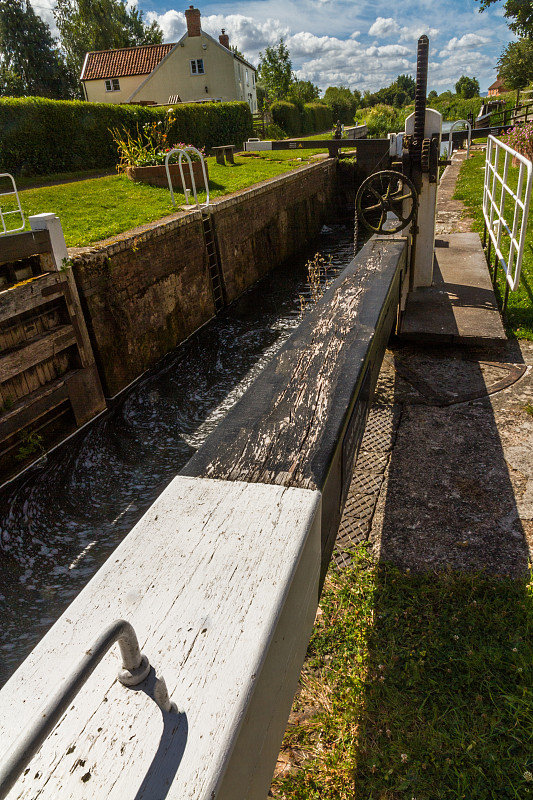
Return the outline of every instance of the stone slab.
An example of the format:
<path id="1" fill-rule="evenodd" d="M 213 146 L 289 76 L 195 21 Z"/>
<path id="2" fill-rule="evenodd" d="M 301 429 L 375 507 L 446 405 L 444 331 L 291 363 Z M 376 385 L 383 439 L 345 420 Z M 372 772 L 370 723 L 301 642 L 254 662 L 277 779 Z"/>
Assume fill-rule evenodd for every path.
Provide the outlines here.
<path id="1" fill-rule="evenodd" d="M 401 339 L 421 342 L 440 342 L 454 344 L 464 344 L 476 346 L 505 342 L 506 338 L 478 233 L 455 233 L 441 236 L 436 242 L 433 286 L 416 289 L 409 294 L 400 332 Z"/>

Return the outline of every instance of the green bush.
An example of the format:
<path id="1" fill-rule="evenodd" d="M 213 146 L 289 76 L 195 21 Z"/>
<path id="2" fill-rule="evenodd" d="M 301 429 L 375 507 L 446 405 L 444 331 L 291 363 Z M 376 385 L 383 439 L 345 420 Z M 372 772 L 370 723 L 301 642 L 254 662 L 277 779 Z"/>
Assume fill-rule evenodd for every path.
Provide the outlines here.
<path id="1" fill-rule="evenodd" d="M 359 124 L 366 123 L 368 130 L 368 136 L 371 138 L 386 138 L 388 133 L 402 132 L 405 128 L 405 119 L 413 110 L 413 106 L 409 106 L 402 108 L 397 108 L 383 104 L 378 104 L 371 108 L 365 108 L 359 109 L 356 113 L 356 122 Z"/>
<path id="2" fill-rule="evenodd" d="M 302 128 L 304 134 L 310 134 L 316 132 L 323 132 L 331 129 L 333 125 L 333 116 L 330 108 L 322 103 L 306 103 L 303 108 L 303 115 Z"/>
<path id="3" fill-rule="evenodd" d="M 14 174 L 35 175 L 115 167 L 118 160 L 117 148 L 110 131 L 119 128 L 135 134 L 144 124 L 164 119 L 168 109 L 130 105 L 98 104 L 79 101 L 59 101 L 33 97 L 29 98 L 0 98 L 0 169 Z M 252 119 L 248 104 L 239 102 L 228 103 L 184 104 L 174 108 L 175 123 L 172 127 L 170 141 L 185 142 L 201 147 L 210 148 L 219 144 L 234 144 L 239 145 L 252 134 Z"/>
<path id="4" fill-rule="evenodd" d="M 296 105 L 285 101 L 275 101 L 272 105 L 270 109 L 274 123 L 287 132 L 289 136 L 299 136 L 302 132 L 302 124 L 300 112 Z"/>
<path id="5" fill-rule="evenodd" d="M 331 129 L 333 123 L 330 109 L 325 104 L 317 102 L 304 104 L 301 109 L 295 104 L 284 101 L 277 101 L 270 106 L 274 124 L 285 131 L 291 137 L 317 132 L 321 132 Z"/>
<path id="6" fill-rule="evenodd" d="M 268 140 L 279 140 L 288 138 L 288 134 L 281 128 L 273 123 L 266 126 L 265 131 L 265 138 Z"/>
<path id="7" fill-rule="evenodd" d="M 476 117 L 485 98 L 477 97 L 466 99 L 456 94 L 450 92 L 446 92 L 441 94 L 438 98 L 431 98 L 430 106 L 441 113 L 444 120 L 452 121 L 462 119 L 467 119 L 469 113 Z"/>

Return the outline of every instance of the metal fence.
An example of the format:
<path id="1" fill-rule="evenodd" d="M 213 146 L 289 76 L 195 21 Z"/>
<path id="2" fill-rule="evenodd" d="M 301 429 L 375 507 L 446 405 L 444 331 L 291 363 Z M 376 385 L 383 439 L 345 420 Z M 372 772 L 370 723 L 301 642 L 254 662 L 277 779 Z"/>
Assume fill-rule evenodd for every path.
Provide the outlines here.
<path id="1" fill-rule="evenodd" d="M 496 286 L 498 264 L 502 266 L 505 272 L 506 280 L 505 294 L 502 309 L 505 313 L 509 291 L 518 289 L 525 241 L 533 176 L 533 164 L 519 153 L 493 136 L 489 136 L 487 142 L 483 199 L 483 213 L 485 225 L 483 246 L 486 246 L 488 233 L 488 259 L 490 264 L 492 246 L 494 250 L 493 282 Z M 518 166 L 518 174 L 509 168 L 514 164 Z"/>
<path id="2" fill-rule="evenodd" d="M 5 179 L 10 182 L 12 187 L 6 191 L 0 191 L 0 235 L 4 234 L 17 232 L 23 230 L 25 226 L 25 220 L 20 201 L 16 185 L 14 179 L 10 173 L 2 173 L 0 176 L 0 184 Z M 19 220 L 19 227 L 9 227 L 6 223 L 6 218 L 15 215 Z M 7 211 L 5 204 L 7 201 Z"/>

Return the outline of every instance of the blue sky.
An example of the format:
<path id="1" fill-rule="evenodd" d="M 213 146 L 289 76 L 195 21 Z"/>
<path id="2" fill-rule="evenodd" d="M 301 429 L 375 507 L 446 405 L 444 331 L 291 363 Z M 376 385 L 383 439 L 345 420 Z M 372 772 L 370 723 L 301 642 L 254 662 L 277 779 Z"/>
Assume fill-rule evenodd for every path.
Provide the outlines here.
<path id="1" fill-rule="evenodd" d="M 324 90 L 331 85 L 344 85 L 354 89 L 373 91 L 392 82 L 398 74 L 407 73 L 414 76 L 416 71 L 416 40 L 424 32 L 430 37 L 430 68 L 427 87 L 440 92 L 452 88 L 462 74 L 478 78 L 483 93 L 496 78 L 495 63 L 505 45 L 514 39 L 503 15 L 503 0 L 481 14 L 478 1 L 470 0 L 402 0 L 393 4 L 388 0 L 253 0 L 245 2 L 218 2 L 212 0 L 194 4 L 202 13 L 202 29 L 217 37 L 223 27 L 229 35 L 231 44 L 235 44 L 252 64 L 257 65 L 260 51 L 284 38 L 290 52 L 294 71 L 299 78 L 312 81 Z M 184 11 L 188 4 L 178 7 L 162 0 L 136 0 L 148 20 L 157 19 L 163 30 L 165 42 L 177 41 L 186 30 Z M 53 27 L 53 19 L 47 6 L 53 6 L 53 0 L 35 0 L 35 9 Z"/>

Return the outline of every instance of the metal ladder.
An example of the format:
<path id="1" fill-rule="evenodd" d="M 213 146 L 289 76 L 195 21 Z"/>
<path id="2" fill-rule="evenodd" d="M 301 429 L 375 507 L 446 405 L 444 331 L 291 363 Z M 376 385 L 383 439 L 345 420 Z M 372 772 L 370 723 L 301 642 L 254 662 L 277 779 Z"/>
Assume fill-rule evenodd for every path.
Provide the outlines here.
<path id="1" fill-rule="evenodd" d="M 211 285 L 215 309 L 217 315 L 226 305 L 225 289 L 222 272 L 219 260 L 213 222 L 209 211 L 202 209 L 202 222 L 205 246 L 208 258 L 208 266 Z"/>

